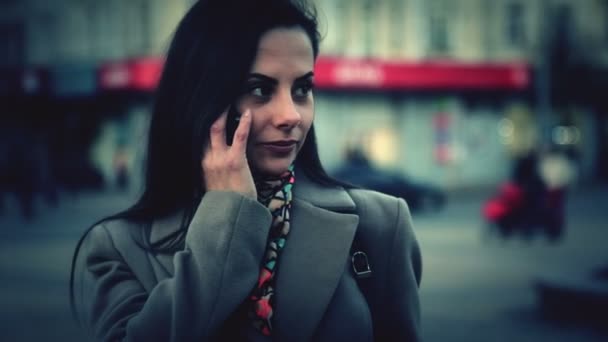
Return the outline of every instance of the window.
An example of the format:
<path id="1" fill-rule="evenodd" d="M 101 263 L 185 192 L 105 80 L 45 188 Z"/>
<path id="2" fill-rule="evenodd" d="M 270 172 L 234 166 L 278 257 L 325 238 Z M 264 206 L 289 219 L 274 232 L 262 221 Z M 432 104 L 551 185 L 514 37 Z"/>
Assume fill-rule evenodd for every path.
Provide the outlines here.
<path id="1" fill-rule="evenodd" d="M 506 33 L 507 43 L 512 47 L 523 47 L 526 43 L 525 18 L 524 7 L 522 3 L 518 2 L 512 2 L 507 5 L 506 17 Z"/>
<path id="2" fill-rule="evenodd" d="M 606 46 L 608 46 L 608 0 L 604 0 L 602 4 L 603 19 L 604 41 Z"/>
<path id="3" fill-rule="evenodd" d="M 105 36 L 103 35 L 104 33 L 102 25 L 102 5 L 94 1 L 92 1 L 88 3 L 87 2 L 86 6 L 88 26 L 88 38 L 90 46 L 90 53 L 93 58 L 97 58 L 103 55 L 104 43 Z"/>
<path id="4" fill-rule="evenodd" d="M 151 33 L 152 25 L 151 21 L 152 5 L 149 0 L 132 0 L 130 1 L 126 1 L 121 5 L 123 8 L 123 15 L 125 15 L 123 27 L 123 36 L 124 36 L 127 50 L 129 55 L 143 55 L 151 53 L 152 41 L 151 42 L 152 35 Z"/>
<path id="5" fill-rule="evenodd" d="M 435 0 L 430 2 L 429 15 L 429 52 L 434 55 L 447 55 L 451 47 L 449 33 L 449 15 L 446 7 L 448 4 L 443 0 Z"/>
<path id="6" fill-rule="evenodd" d="M 448 40 L 447 25 L 446 20 L 441 16 L 433 15 L 429 18 L 431 27 L 430 32 L 430 47 L 432 52 L 437 53 L 446 53 L 448 50 Z"/>
<path id="7" fill-rule="evenodd" d="M 152 42 L 152 37 L 151 8 L 151 3 L 147 0 L 143 0 L 139 5 L 139 13 L 138 13 L 141 17 L 141 46 L 143 54 L 151 52 Z"/>
<path id="8" fill-rule="evenodd" d="M 405 5 L 403 0 L 392 0 L 390 10 L 391 11 L 390 18 L 391 22 L 390 33 L 390 43 L 393 48 L 392 52 L 394 56 L 395 55 L 400 55 L 402 47 L 404 41 L 405 31 L 404 21 L 405 15 Z"/>
<path id="9" fill-rule="evenodd" d="M 604 1 L 602 5 L 603 13 L 603 21 L 604 25 L 603 27 L 604 31 L 604 35 L 605 41 L 606 46 L 608 46 L 608 1 Z"/>
<path id="10" fill-rule="evenodd" d="M 333 38 L 335 43 L 334 49 L 336 53 L 341 55 L 345 54 L 348 50 L 349 46 L 349 35 L 351 31 L 350 24 L 350 9 L 344 0 L 336 0 L 335 5 L 334 20 L 329 23 L 333 29 L 332 31 L 335 37 Z"/>
<path id="11" fill-rule="evenodd" d="M 556 8 L 555 13 L 555 34 L 558 41 L 563 43 L 568 44 L 572 43 L 573 33 L 573 15 L 571 7 L 565 4 L 562 4 Z"/>
<path id="12" fill-rule="evenodd" d="M 373 0 L 364 0 L 363 3 L 364 29 L 364 52 L 363 50 L 365 56 L 370 56 L 374 55 L 374 45 L 375 23 L 377 15 L 376 5 Z"/>

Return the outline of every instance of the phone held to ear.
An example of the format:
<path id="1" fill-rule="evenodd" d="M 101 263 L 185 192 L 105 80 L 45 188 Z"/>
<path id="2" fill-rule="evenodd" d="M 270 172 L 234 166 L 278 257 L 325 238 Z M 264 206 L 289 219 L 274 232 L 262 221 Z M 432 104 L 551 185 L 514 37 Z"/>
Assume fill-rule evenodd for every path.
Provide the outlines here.
<path id="1" fill-rule="evenodd" d="M 235 132 L 239 124 L 240 118 L 242 114 L 238 110 L 235 105 L 231 105 L 228 112 L 227 116 L 226 127 L 226 141 L 227 145 L 231 146 L 233 142 Z"/>

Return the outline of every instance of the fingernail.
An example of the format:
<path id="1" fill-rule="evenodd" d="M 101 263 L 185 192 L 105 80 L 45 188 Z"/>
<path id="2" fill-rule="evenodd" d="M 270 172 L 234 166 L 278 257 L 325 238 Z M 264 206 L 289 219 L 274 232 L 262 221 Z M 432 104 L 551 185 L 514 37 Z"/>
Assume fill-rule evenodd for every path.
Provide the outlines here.
<path id="1" fill-rule="evenodd" d="M 250 110 L 248 109 L 246 110 L 245 111 L 243 115 L 246 117 L 248 117 L 250 114 Z"/>

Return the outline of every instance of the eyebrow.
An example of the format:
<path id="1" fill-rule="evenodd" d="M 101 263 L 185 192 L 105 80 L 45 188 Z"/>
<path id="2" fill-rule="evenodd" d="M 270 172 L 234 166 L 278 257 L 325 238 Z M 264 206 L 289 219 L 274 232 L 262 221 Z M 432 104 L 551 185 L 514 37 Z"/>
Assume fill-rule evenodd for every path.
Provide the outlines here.
<path id="1" fill-rule="evenodd" d="M 274 84 L 277 84 L 278 82 L 277 80 L 271 77 L 258 73 L 250 73 L 248 79 L 248 80 L 257 79 Z M 314 73 L 315 72 L 311 71 L 301 76 L 296 78 L 295 82 L 299 82 L 310 78 L 314 76 Z"/>

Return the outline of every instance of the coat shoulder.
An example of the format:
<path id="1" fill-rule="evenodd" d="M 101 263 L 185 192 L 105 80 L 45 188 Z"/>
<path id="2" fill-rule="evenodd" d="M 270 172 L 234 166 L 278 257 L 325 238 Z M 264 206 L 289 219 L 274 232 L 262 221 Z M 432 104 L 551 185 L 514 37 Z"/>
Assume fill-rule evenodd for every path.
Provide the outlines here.
<path id="1" fill-rule="evenodd" d="M 105 265 L 109 262 L 117 262 L 126 267 L 148 291 L 156 284 L 156 272 L 151 260 L 149 240 L 145 238 L 146 234 L 145 224 L 123 219 L 113 219 L 104 221 L 93 226 L 85 235 L 81 246 L 77 251 L 79 261 L 76 269 L 78 272 L 78 268 L 91 270 L 98 269 L 101 265 Z"/>
<path id="2" fill-rule="evenodd" d="M 144 224 L 125 219 L 108 219 L 100 222 L 93 226 L 87 234 L 86 239 L 99 240 L 105 235 L 106 239 L 110 239 L 112 242 L 120 244 L 123 241 L 132 241 L 134 238 L 143 236 L 142 235 Z"/>
<path id="3" fill-rule="evenodd" d="M 144 225 L 124 219 L 110 219 L 98 223 L 94 225 L 86 232 L 82 238 L 82 244 L 79 249 L 78 256 L 87 259 L 98 257 L 112 259 L 126 259 L 136 250 L 142 249 L 144 245 Z"/>
<path id="4" fill-rule="evenodd" d="M 350 189 L 348 191 L 356 206 L 362 224 L 371 223 L 379 229 L 386 228 L 394 228 L 399 217 L 410 217 L 408 205 L 403 199 L 375 191 L 363 189 Z"/>
<path id="5" fill-rule="evenodd" d="M 416 248 L 417 244 L 413 229 L 413 225 L 411 215 L 406 202 L 402 199 L 374 191 L 358 189 L 350 189 L 349 192 L 356 205 L 356 210 L 359 217 L 359 225 L 357 229 L 357 239 L 360 245 L 369 251 L 378 260 L 383 260 L 383 263 L 388 263 L 394 252 L 403 249 Z"/>

